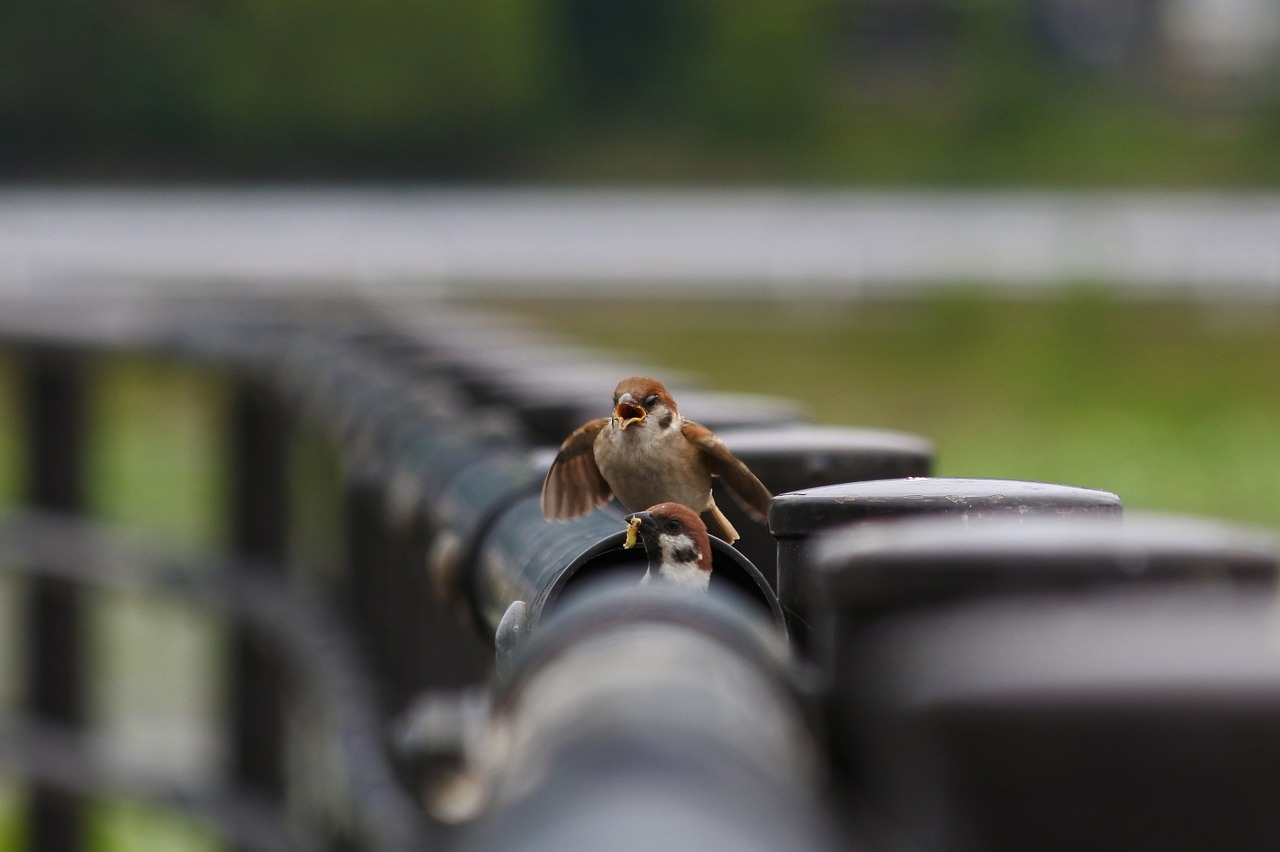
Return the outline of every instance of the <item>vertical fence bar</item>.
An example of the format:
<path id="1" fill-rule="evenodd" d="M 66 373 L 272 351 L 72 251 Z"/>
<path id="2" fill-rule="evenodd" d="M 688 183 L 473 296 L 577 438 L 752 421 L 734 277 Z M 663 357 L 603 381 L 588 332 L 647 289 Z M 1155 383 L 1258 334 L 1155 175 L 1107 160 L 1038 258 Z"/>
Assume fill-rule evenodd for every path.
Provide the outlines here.
<path id="1" fill-rule="evenodd" d="M 348 470 L 343 495 L 343 512 L 345 528 L 345 583 L 350 615 L 361 642 L 361 650 L 376 673 L 382 710 L 396 707 L 403 698 L 397 677 L 399 673 L 393 664 L 397 605 L 406 603 L 395 599 L 389 570 L 391 546 L 387 535 L 382 496 L 370 478 L 359 472 Z"/>
<path id="2" fill-rule="evenodd" d="M 266 570 L 284 572 L 287 546 L 287 424 L 282 411 L 264 388 L 251 380 L 242 379 L 236 383 L 231 399 L 229 484 L 231 545 L 234 551 Z M 231 626 L 229 708 L 231 771 L 233 780 L 256 794 L 282 801 L 285 786 L 284 699 L 279 669 L 253 634 L 242 625 Z"/>
<path id="3" fill-rule="evenodd" d="M 39 348 L 31 351 L 27 359 L 24 392 L 25 439 L 28 459 L 25 488 L 28 501 L 37 508 L 77 514 L 84 509 L 85 416 L 86 410 L 83 358 L 70 352 Z M 74 731 L 85 722 L 84 666 L 81 613 L 74 582 L 36 574 L 31 583 L 28 622 L 28 705 L 35 720 Z M 84 848 L 85 806 L 80 795 L 36 785 L 29 795 L 29 848 L 58 852 Z"/>

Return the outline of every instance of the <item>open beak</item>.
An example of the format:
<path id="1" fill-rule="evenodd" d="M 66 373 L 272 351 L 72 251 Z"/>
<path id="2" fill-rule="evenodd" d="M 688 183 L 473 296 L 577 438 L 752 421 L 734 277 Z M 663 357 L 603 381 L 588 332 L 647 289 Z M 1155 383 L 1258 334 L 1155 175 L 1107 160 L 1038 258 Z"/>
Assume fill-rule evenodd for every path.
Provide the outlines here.
<path id="1" fill-rule="evenodd" d="M 636 546 L 640 529 L 645 522 L 651 520 L 650 515 L 646 512 L 641 512 L 627 516 L 626 520 L 628 527 L 625 541 L 623 545 L 624 549 L 630 549 Z"/>
<path id="2" fill-rule="evenodd" d="M 648 416 L 644 408 L 637 403 L 629 393 L 622 396 L 615 408 L 614 415 L 619 422 L 619 427 L 624 430 L 630 425 L 640 423 Z"/>

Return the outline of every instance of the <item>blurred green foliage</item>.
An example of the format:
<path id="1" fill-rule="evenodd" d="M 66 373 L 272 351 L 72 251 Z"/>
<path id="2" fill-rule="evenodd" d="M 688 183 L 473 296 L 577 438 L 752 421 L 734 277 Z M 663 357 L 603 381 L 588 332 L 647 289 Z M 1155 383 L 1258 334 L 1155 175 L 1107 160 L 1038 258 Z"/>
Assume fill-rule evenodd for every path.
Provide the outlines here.
<path id="1" fill-rule="evenodd" d="M 19 134 L 5 143 L 11 156 L 47 169 L 122 165 L 148 172 L 197 168 L 259 174 L 361 170 L 385 173 L 480 168 L 490 165 L 519 129 L 546 108 L 546 38 L 534 4 L 520 0 L 475 0 L 466 4 L 377 0 L 359 3 L 288 0 L 230 0 L 224 3 L 89 3 L 72 0 L 13 0 L 0 10 L 0 111 Z"/>
<path id="2" fill-rule="evenodd" d="M 1169 73 L 1157 54 L 1137 50 L 1129 64 L 1096 66 L 1053 50 L 1041 31 L 1044 3 L 1003 0 L 645 0 L 473 0 L 464 4 L 439 0 L 6 0 L 0 13 L 0 175 L 9 179 L 166 177 L 667 180 L 795 179 L 803 181 L 1250 184 L 1280 180 L 1280 112 L 1274 80 L 1246 91 L 1191 85 Z"/>

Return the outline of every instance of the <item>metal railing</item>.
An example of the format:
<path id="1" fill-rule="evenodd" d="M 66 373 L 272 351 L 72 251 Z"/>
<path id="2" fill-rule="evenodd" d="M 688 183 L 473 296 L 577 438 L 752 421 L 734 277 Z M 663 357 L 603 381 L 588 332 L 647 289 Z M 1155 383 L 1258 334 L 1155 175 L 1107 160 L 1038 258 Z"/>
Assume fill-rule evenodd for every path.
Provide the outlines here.
<path id="1" fill-rule="evenodd" d="M 558 440 L 598 410 L 611 385 L 637 369 L 438 304 L 392 315 L 343 300 L 12 304 L 0 315 L 0 336 L 20 375 L 26 506 L 0 518 L 0 567 L 25 586 L 25 706 L 0 741 L 0 769 L 24 785 L 29 846 L 53 850 L 86 848 L 86 804 L 98 797 L 139 797 L 194 816 L 236 849 L 1042 848 L 1132 844 L 1184 849 L 1209 836 L 1241 849 L 1276 836 L 1268 796 L 1280 762 L 1266 718 L 1280 707 L 1280 649 L 1267 640 L 1278 553 L 1274 536 L 1215 525 L 1128 520 L 1117 495 L 1054 484 L 931 477 L 933 448 L 919 436 L 809 425 L 794 404 L 687 389 L 681 408 L 714 428 L 776 494 L 767 531 L 742 519 L 739 549 L 716 542 L 712 595 L 634 586 L 645 557 L 622 549 L 622 514 L 609 508 L 564 525 L 544 522 L 536 494 Z M 85 517 L 86 448 L 94 357 L 119 352 L 205 364 L 232 387 L 224 410 L 227 544 L 214 555 L 161 545 Z M 223 615 L 224 652 L 223 767 L 210 778 L 158 780 L 113 764 L 87 745 L 85 597 L 122 587 L 190 602 Z M 335 577 L 308 570 L 290 550 L 298 510 L 292 451 L 301 432 L 323 435 L 340 469 L 341 570 Z M 331 753 L 318 799 L 289 757 L 304 736 Z M 1202 805 L 1157 815 L 1152 802 L 1190 798 Z M 295 721 L 305 712 L 323 723 L 299 732 Z M 1249 748 L 1232 739 L 1235 729 L 1256 736 Z"/>

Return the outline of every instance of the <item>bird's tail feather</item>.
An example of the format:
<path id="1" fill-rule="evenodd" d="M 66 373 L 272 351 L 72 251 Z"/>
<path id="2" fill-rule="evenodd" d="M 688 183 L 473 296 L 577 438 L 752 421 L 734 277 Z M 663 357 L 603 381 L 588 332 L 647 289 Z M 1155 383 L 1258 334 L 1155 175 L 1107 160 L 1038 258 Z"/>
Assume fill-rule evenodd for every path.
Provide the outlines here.
<path id="1" fill-rule="evenodd" d="M 731 544 L 737 541 L 740 537 L 736 529 L 713 502 L 710 507 L 701 513 L 701 518 L 706 525 L 709 533 L 721 538 Z"/>

